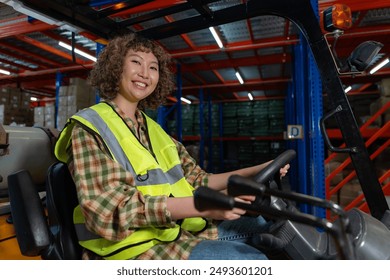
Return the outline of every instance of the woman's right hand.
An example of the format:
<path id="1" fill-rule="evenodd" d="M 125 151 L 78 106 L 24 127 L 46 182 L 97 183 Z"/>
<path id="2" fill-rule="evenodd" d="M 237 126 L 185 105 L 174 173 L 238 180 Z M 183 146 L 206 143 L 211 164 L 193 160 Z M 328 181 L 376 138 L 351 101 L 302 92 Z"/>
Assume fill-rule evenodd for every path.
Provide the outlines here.
<path id="1" fill-rule="evenodd" d="M 226 210 L 222 209 L 211 209 L 200 211 L 195 208 L 194 201 L 194 197 L 181 197 L 177 198 L 173 197 L 167 197 L 167 208 L 170 213 L 173 220 L 177 220 L 192 217 L 200 217 L 209 218 L 217 220 L 234 220 L 239 218 L 246 213 L 246 209 L 235 208 Z M 256 198 L 253 196 L 242 196 L 234 198 L 235 200 L 243 203 L 250 203 Z"/>
<path id="2" fill-rule="evenodd" d="M 230 210 L 223 210 L 219 209 L 209 210 L 200 212 L 206 214 L 202 217 L 218 220 L 234 220 L 239 218 L 247 212 L 246 210 L 239 208 L 234 208 Z M 235 197 L 235 200 L 239 202 L 251 204 L 250 203 L 255 200 L 255 196 L 248 195 L 245 195 L 241 196 Z"/>
<path id="3" fill-rule="evenodd" d="M 239 218 L 246 213 L 246 211 L 242 209 L 238 208 L 234 208 L 230 210 L 224 210 L 218 209 L 208 210 L 200 212 L 202 217 L 206 218 L 210 218 L 216 220 L 235 220 Z"/>

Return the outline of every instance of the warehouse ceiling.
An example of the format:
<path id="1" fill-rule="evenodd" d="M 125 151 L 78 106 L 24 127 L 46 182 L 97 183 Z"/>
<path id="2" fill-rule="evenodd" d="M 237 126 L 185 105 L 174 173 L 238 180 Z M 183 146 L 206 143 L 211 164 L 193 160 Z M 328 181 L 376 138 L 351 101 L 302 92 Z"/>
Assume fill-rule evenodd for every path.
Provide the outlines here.
<path id="1" fill-rule="evenodd" d="M 135 32 L 154 39 L 174 57 L 176 73 L 180 73 L 178 83 L 182 89 L 182 95 L 196 101 L 199 97 L 200 92 L 206 93 L 215 102 L 239 101 L 248 100 L 248 91 L 257 99 L 282 97 L 286 95 L 288 85 L 292 80 L 293 47 L 299 42 L 299 32 L 295 25 L 284 18 L 268 15 L 255 15 L 248 18 L 247 11 L 248 3 L 256 0 L 225 0 L 221 1 L 205 0 L 164 0 L 154 1 L 146 0 L 116 1 L 60 0 L 44 1 L 34 0 L 16 1 L 0 0 L 0 64 L 0 70 L 10 71 L 10 75 L 0 73 L 0 87 L 15 86 L 40 98 L 55 98 L 56 80 L 60 77 L 64 85 L 69 77 L 79 77 L 86 78 L 93 65 L 93 61 L 60 46 L 59 42 L 65 43 L 94 57 L 101 47 L 115 34 L 123 32 Z M 340 1 L 320 0 L 318 5 L 320 12 L 334 4 L 339 3 L 348 5 L 351 9 L 353 17 L 353 24 L 336 42 L 330 39 L 339 59 L 345 60 L 359 44 L 365 41 L 377 41 L 384 45 L 373 61 L 371 67 L 390 56 L 390 1 L 386 0 L 379 1 L 351 0 Z M 382 79 L 390 77 L 390 62 L 387 65 L 372 75 L 368 73 L 341 76 L 344 86 L 353 86 L 350 95 L 379 94 L 378 84 Z M 219 48 L 209 29 L 212 25 L 222 40 L 223 48 Z M 235 72 L 240 73 L 244 81 L 242 85 L 237 78 Z M 171 100 L 175 100 L 173 93 Z"/>

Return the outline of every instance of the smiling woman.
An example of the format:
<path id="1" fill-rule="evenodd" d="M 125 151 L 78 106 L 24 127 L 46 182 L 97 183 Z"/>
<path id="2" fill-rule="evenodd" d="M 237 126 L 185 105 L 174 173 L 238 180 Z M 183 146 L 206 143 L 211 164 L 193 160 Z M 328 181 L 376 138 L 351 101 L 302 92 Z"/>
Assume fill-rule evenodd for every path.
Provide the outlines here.
<path id="1" fill-rule="evenodd" d="M 173 90 L 172 73 L 169 67 L 171 63 L 170 57 L 157 43 L 134 34 L 128 34 L 115 38 L 104 48 L 90 74 L 89 82 L 99 90 L 102 101 L 75 114 L 62 131 L 56 145 L 55 151 L 58 159 L 67 163 L 78 193 L 79 203 L 74 212 L 74 222 L 80 245 L 84 248 L 83 259 L 267 259 L 257 244 L 258 235 L 269 227 L 263 217 L 243 217 L 246 211 L 240 208 L 199 211 L 194 206 L 193 191 L 197 188 L 206 186 L 218 191 L 225 191 L 229 175 L 234 173 L 247 177 L 254 176 L 270 162 L 230 172 L 210 175 L 198 165 L 181 143 L 166 133 L 161 126 L 144 113 L 144 109 L 156 109 Z M 254 196 L 239 197 L 247 202 L 254 201 Z M 224 232 L 229 233 L 228 237 L 219 236 Z"/>

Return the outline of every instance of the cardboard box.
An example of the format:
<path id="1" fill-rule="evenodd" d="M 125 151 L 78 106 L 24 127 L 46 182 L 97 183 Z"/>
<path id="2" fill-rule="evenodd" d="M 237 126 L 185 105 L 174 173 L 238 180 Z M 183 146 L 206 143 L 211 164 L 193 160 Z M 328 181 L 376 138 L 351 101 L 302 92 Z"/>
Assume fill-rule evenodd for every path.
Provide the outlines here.
<path id="1" fill-rule="evenodd" d="M 7 133 L 2 125 L 0 125 L 0 147 L 8 146 L 8 133 Z"/>

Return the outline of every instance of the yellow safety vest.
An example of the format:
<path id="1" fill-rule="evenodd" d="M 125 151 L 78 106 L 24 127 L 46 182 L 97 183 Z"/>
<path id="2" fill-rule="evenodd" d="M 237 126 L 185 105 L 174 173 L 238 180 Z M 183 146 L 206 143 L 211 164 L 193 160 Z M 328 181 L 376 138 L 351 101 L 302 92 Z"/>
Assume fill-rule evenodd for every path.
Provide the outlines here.
<path id="1" fill-rule="evenodd" d="M 192 196 L 194 188 L 187 182 L 184 176 L 175 144 L 160 126 L 146 115 L 145 117 L 154 156 L 142 145 L 127 126 L 124 121 L 109 104 L 102 102 L 77 113 L 71 118 L 61 133 L 55 147 L 55 155 L 61 162 L 67 162 L 67 155 L 66 150 L 71 140 L 71 132 L 76 122 L 82 125 L 91 132 L 99 135 L 102 139 L 111 153 L 112 157 L 134 176 L 137 189 L 144 195 L 156 196 L 161 195 L 180 197 Z M 138 229 L 132 234 L 123 240 L 116 242 L 107 240 L 96 235 L 86 229 L 84 219 L 79 205 L 74 210 L 74 221 L 80 245 L 92 251 L 106 259 L 128 259 L 133 258 L 159 243 L 173 241 L 179 237 L 181 228 L 194 233 L 204 230 L 207 226 L 206 220 L 202 218 L 188 218 L 183 220 L 180 225 L 176 224 L 173 228 L 160 227 L 160 228 L 151 227 L 143 229 Z"/>

